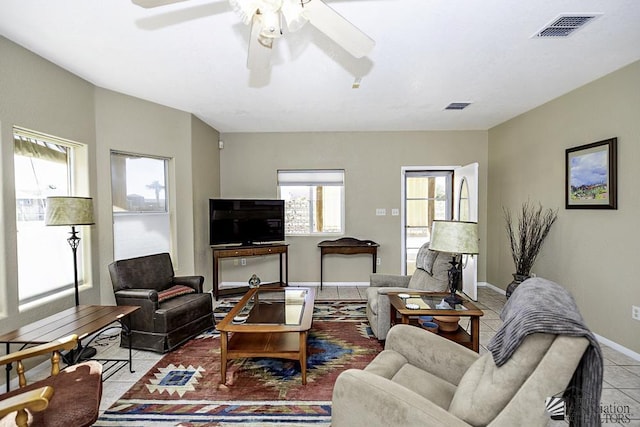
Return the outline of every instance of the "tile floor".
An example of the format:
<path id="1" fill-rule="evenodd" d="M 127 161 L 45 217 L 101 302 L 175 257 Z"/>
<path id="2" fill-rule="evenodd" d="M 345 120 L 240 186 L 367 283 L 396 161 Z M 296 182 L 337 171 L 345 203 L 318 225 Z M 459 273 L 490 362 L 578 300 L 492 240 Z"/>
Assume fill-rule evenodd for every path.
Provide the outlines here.
<path id="1" fill-rule="evenodd" d="M 604 380 L 602 398 L 602 409 L 615 412 L 617 416 L 603 419 L 603 425 L 616 425 L 640 427 L 640 361 L 631 358 L 602 344 L 604 359 Z M 133 350 L 133 355 L 135 372 L 131 374 L 127 368 L 122 369 L 109 378 L 105 380 L 101 405 L 102 412 L 107 409 L 163 356 L 150 352 Z M 479 288 L 477 306 L 483 310 L 485 314 L 481 319 L 480 332 L 481 353 L 487 352 L 486 346 L 501 324 L 499 314 L 505 302 L 505 296 L 488 287 Z M 366 299 L 365 287 L 334 287 L 326 286 L 322 291 L 318 290 L 316 298 L 329 300 L 336 299 L 345 299 L 361 300 Z M 103 339 L 97 350 L 106 357 L 125 357 L 126 353 L 118 347 L 116 337 L 112 339 Z M 28 371 L 28 377 L 36 378 L 43 365 Z M 554 422 L 554 426 L 566 425 L 566 422 Z M 44 365 L 44 369 L 48 370 L 48 365 Z"/>

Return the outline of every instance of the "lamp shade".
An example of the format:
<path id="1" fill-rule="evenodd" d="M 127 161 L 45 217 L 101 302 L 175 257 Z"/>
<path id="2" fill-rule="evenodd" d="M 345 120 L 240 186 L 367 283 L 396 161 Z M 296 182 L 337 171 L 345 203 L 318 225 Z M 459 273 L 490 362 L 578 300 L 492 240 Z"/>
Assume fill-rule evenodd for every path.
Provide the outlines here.
<path id="1" fill-rule="evenodd" d="M 94 224 L 93 213 L 93 207 L 92 198 L 82 197 L 61 196 L 61 197 L 47 197 L 45 217 L 45 224 L 48 226 L 64 226 L 87 225 Z"/>
<path id="2" fill-rule="evenodd" d="M 479 250 L 478 239 L 478 228 L 477 223 L 473 222 L 453 221 L 433 221 L 429 249 L 436 251 L 458 254 L 477 254 Z"/>

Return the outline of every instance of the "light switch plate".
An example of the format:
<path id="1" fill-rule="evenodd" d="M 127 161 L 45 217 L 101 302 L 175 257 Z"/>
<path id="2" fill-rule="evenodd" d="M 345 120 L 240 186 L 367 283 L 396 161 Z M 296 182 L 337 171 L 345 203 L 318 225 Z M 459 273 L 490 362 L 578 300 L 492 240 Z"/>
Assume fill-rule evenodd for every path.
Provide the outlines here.
<path id="1" fill-rule="evenodd" d="M 385 216 L 386 214 L 386 209 L 384 208 L 377 208 L 376 211 L 376 216 Z"/>

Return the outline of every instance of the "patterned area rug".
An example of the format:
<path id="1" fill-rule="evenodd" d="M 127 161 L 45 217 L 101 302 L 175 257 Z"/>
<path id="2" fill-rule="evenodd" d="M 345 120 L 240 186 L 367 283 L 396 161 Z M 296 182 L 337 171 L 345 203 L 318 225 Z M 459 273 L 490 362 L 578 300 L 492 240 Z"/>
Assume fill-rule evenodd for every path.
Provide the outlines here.
<path id="1" fill-rule="evenodd" d="M 214 330 L 205 333 L 165 356 L 107 411 L 99 419 L 95 426 L 265 426 L 274 425 L 283 426 L 330 426 L 332 388 L 337 377 L 344 369 L 365 367 L 383 348 L 371 332 L 364 315 L 364 303 L 319 301 L 314 312 L 314 321 L 308 340 L 307 385 L 302 385 L 298 362 L 267 358 L 249 358 L 230 361 L 226 384 L 222 384 L 220 374 L 219 334 Z"/>

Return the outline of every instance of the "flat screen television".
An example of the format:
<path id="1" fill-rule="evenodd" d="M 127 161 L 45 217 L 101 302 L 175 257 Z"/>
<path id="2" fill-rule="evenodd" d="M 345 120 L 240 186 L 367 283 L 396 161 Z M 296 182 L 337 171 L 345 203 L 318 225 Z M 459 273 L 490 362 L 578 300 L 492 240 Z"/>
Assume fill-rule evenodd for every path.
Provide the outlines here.
<path id="1" fill-rule="evenodd" d="M 284 201 L 267 199 L 209 199 L 210 235 L 210 245 L 235 244 L 249 245 L 281 241 L 285 241 L 284 232 Z"/>

